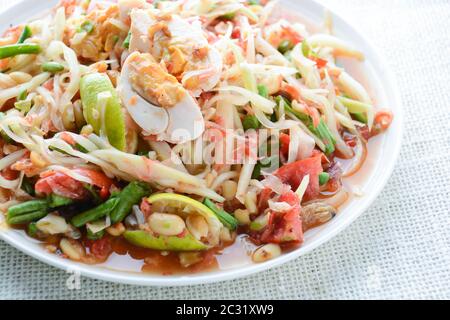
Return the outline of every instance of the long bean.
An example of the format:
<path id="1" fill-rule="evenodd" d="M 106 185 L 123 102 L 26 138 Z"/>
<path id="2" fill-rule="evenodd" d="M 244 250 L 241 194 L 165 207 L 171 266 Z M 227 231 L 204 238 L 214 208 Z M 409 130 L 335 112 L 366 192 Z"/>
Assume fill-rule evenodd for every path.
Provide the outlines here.
<path id="1" fill-rule="evenodd" d="M 8 219 L 18 216 L 30 213 L 37 211 L 46 211 L 48 207 L 47 201 L 45 200 L 34 200 L 26 202 L 10 207 L 8 210 Z"/>
<path id="2" fill-rule="evenodd" d="M 62 64 L 55 62 L 47 62 L 42 65 L 42 70 L 45 72 L 56 73 L 60 72 L 64 70 L 64 66 Z"/>
<path id="3" fill-rule="evenodd" d="M 74 201 L 74 200 L 54 194 L 52 194 L 48 197 L 48 201 L 49 207 L 53 209 L 54 208 L 65 206 L 73 203 Z"/>
<path id="4" fill-rule="evenodd" d="M 125 219 L 130 212 L 133 206 L 139 203 L 143 197 L 150 195 L 151 189 L 147 184 L 140 182 L 131 182 L 128 186 L 124 188 L 122 192 L 118 196 L 119 202 L 118 204 L 111 214 L 111 219 L 112 223 L 116 223 L 120 222 Z"/>
<path id="5" fill-rule="evenodd" d="M 34 211 L 30 213 L 26 213 L 18 216 L 10 217 L 8 215 L 7 221 L 9 224 L 14 225 L 24 224 L 38 220 L 45 217 L 48 214 L 46 210 L 41 210 L 39 211 Z"/>
<path id="6" fill-rule="evenodd" d="M 71 220 L 72 225 L 78 228 L 83 226 L 90 222 L 101 219 L 113 211 L 117 204 L 118 204 L 119 200 L 118 198 L 110 198 L 110 199 L 97 207 L 75 216 Z"/>
<path id="7" fill-rule="evenodd" d="M 28 44 L 16 44 L 8 45 L 0 47 L 0 59 L 8 58 L 22 54 L 36 54 L 40 53 L 41 49 L 40 45 L 34 44 L 30 44 L 26 43 Z"/>

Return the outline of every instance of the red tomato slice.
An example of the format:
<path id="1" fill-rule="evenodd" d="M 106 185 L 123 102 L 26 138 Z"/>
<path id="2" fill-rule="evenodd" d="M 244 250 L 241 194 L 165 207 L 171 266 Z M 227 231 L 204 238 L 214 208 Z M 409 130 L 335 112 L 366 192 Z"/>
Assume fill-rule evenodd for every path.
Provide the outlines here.
<path id="1" fill-rule="evenodd" d="M 93 242 L 90 248 L 90 250 L 93 256 L 100 261 L 105 261 L 110 255 L 113 251 L 112 246 L 109 239 L 105 237 L 104 238 L 97 240 Z"/>
<path id="2" fill-rule="evenodd" d="M 287 134 L 281 133 L 280 136 L 279 141 L 280 139 L 280 151 L 283 156 L 287 159 L 289 155 L 290 136 Z"/>
<path id="3" fill-rule="evenodd" d="M 14 170 L 9 167 L 3 170 L 1 174 L 6 180 L 14 180 L 18 178 L 19 174 L 19 172 Z"/>
<path id="4" fill-rule="evenodd" d="M 92 182 L 93 185 L 100 188 L 105 188 L 109 190 L 113 183 L 113 180 L 109 178 L 102 172 L 94 170 L 82 168 L 77 168 L 79 169 L 74 169 L 73 171 L 85 177 L 89 178 Z"/>
<path id="5" fill-rule="evenodd" d="M 82 183 L 70 177 L 65 174 L 58 172 L 52 172 L 43 174 L 34 187 L 37 193 L 48 195 L 53 193 L 60 196 L 79 200 L 85 198 L 87 194 L 87 190 L 84 188 Z"/>
<path id="6" fill-rule="evenodd" d="M 260 241 L 264 243 L 303 243 L 303 236 L 302 221 L 300 216 L 301 210 L 299 199 L 293 191 L 291 191 L 280 196 L 278 200 L 280 202 L 286 202 L 292 207 L 289 211 L 282 213 L 278 213 L 272 212 L 268 225 L 261 235 Z"/>
<path id="7" fill-rule="evenodd" d="M 316 198 L 319 194 L 319 181 L 318 177 L 321 172 L 323 172 L 321 161 L 322 155 L 317 156 L 305 159 L 289 164 L 283 166 L 276 171 L 275 175 L 283 181 L 283 183 L 289 184 L 294 192 L 298 188 L 301 182 L 306 175 L 309 175 L 310 181 L 307 189 L 304 196 L 303 200 L 308 201 Z"/>

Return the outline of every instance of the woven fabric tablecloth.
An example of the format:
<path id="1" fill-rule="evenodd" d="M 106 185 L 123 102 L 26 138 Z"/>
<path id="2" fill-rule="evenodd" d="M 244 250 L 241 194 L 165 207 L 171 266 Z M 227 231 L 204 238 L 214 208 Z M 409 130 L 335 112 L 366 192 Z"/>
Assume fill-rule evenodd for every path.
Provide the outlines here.
<path id="1" fill-rule="evenodd" d="M 329 0 L 324 1 L 359 28 L 382 50 L 397 78 L 405 109 L 406 129 L 402 151 L 395 171 L 386 188 L 368 211 L 347 229 L 332 240 L 309 254 L 278 268 L 243 279 L 216 284 L 176 288 L 155 288 L 120 285 L 83 278 L 81 282 L 81 290 L 69 291 L 65 284 L 68 277 L 66 273 L 35 260 L 0 241 L 0 298 L 26 299 L 256 299 L 341 299 L 450 298 L 450 31 L 450 0 Z M 4 5 L 15 1 L 0 1 Z"/>

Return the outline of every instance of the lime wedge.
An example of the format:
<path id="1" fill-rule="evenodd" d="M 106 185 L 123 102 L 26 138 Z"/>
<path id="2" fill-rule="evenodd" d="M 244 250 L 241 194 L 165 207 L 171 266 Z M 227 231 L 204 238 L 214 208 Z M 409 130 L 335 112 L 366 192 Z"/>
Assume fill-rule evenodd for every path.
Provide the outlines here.
<path id="1" fill-rule="evenodd" d="M 129 231 L 125 232 L 124 236 L 127 241 L 137 246 L 157 250 L 182 251 L 195 251 L 208 249 L 218 244 L 220 232 L 223 226 L 212 210 L 200 202 L 183 195 L 168 193 L 162 193 L 153 195 L 147 199 L 152 208 L 152 212 L 175 214 L 185 219 L 190 215 L 200 215 L 204 217 L 209 227 L 209 231 L 207 243 L 198 240 L 188 231 L 182 236 L 170 236 L 156 235 L 143 230 Z"/>
<path id="2" fill-rule="evenodd" d="M 202 203 L 191 198 L 186 196 L 173 193 L 161 193 L 150 196 L 147 200 L 152 206 L 152 210 L 155 212 L 174 214 L 180 215 L 181 217 L 186 218 L 190 214 L 198 214 L 204 217 L 210 225 L 213 224 L 222 226 L 222 224 L 212 210 Z"/>
<path id="3" fill-rule="evenodd" d="M 132 244 L 139 247 L 156 250 L 169 251 L 197 251 L 204 250 L 208 249 L 208 246 L 197 240 L 192 235 L 188 234 L 182 237 L 172 236 L 154 235 L 148 232 L 140 230 L 134 231 L 126 231 L 124 234 L 125 239 Z"/>
<path id="4" fill-rule="evenodd" d="M 96 134 L 100 134 L 101 129 L 104 128 L 107 137 L 111 145 L 122 151 L 126 151 L 126 130 L 125 117 L 122 111 L 121 103 L 116 91 L 107 75 L 98 73 L 85 75 L 81 80 L 80 87 L 80 92 L 84 116 L 88 124 L 92 126 Z M 108 97 L 104 103 L 99 103 L 99 95 Z"/>

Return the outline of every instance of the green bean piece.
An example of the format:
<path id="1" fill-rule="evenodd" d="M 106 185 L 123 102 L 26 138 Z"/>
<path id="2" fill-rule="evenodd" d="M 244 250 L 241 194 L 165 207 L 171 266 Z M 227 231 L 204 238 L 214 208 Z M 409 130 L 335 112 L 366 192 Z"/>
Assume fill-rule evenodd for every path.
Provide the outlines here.
<path id="1" fill-rule="evenodd" d="M 129 49 L 131 37 L 131 32 L 129 32 L 123 43 L 123 47 Z"/>
<path id="2" fill-rule="evenodd" d="M 16 56 L 22 54 L 37 54 L 41 52 L 41 48 L 39 45 L 35 44 L 11 44 L 13 45 L 8 45 L 0 47 L 0 59 L 2 59 Z"/>
<path id="3" fill-rule="evenodd" d="M 247 1 L 248 5 L 260 5 L 260 1 L 258 0 L 249 0 Z"/>
<path id="4" fill-rule="evenodd" d="M 65 69 L 63 65 L 59 63 L 55 62 L 47 62 L 42 65 L 42 69 L 44 72 L 57 73 L 62 71 Z"/>
<path id="5" fill-rule="evenodd" d="M 259 95 L 267 99 L 269 98 L 269 92 L 267 86 L 263 85 L 264 84 L 259 84 L 257 87 Z"/>
<path id="6" fill-rule="evenodd" d="M 30 213 L 37 211 L 45 211 L 48 209 L 48 205 L 46 200 L 32 200 L 27 202 L 26 202 L 13 206 L 8 209 L 8 219 L 11 218 L 22 215 Z"/>
<path id="7" fill-rule="evenodd" d="M 213 211 L 214 213 L 218 218 L 228 229 L 232 230 L 236 230 L 239 224 L 237 219 L 235 218 L 230 214 L 223 210 L 218 208 L 210 199 L 206 198 L 205 199 L 203 203 L 203 204 Z"/>
<path id="8" fill-rule="evenodd" d="M 91 197 L 95 204 L 100 204 L 102 201 L 98 193 L 95 189 L 95 187 L 89 184 L 84 184 L 83 187 L 87 190 L 88 190 L 91 196 Z"/>
<path id="9" fill-rule="evenodd" d="M 284 54 L 293 49 L 294 45 L 290 40 L 284 40 L 279 44 L 278 49 L 278 51 L 283 54 Z"/>
<path id="10" fill-rule="evenodd" d="M 29 224 L 27 228 L 27 234 L 31 237 L 36 237 L 37 233 L 38 233 L 38 229 L 36 224 L 37 223 L 33 222 Z"/>
<path id="11" fill-rule="evenodd" d="M 98 206 L 85 212 L 75 216 L 71 220 L 72 225 L 78 228 L 83 226 L 90 222 L 98 220 L 102 218 L 111 213 L 119 202 L 119 198 L 110 198 L 109 200 Z"/>
<path id="12" fill-rule="evenodd" d="M 28 177 L 24 176 L 24 177 L 22 181 L 21 189 L 31 196 L 35 197 L 35 191 L 34 186 Z"/>
<path id="13" fill-rule="evenodd" d="M 35 211 L 16 216 L 12 217 L 8 216 L 7 221 L 10 225 L 19 225 L 24 224 L 42 219 L 43 218 L 48 214 L 46 210 L 37 210 L 39 211 Z"/>
<path id="14" fill-rule="evenodd" d="M 255 115 L 248 115 L 244 117 L 243 122 L 243 126 L 245 131 L 252 129 L 254 129 L 255 130 L 260 128 L 260 123 L 259 121 Z"/>
<path id="15" fill-rule="evenodd" d="M 30 38 L 32 36 L 32 32 L 30 27 L 28 25 L 26 26 L 25 26 L 19 38 L 17 43 L 20 44 L 24 43 L 26 39 Z"/>
<path id="16" fill-rule="evenodd" d="M 131 211 L 133 206 L 140 203 L 143 197 L 149 196 L 152 191 L 150 187 L 146 184 L 141 182 L 132 182 L 120 192 L 118 196 L 119 202 L 111 214 L 111 220 L 113 224 L 123 221 L 128 215 Z"/>
<path id="17" fill-rule="evenodd" d="M 55 194 L 51 194 L 48 198 L 48 200 L 49 208 L 53 209 L 59 207 L 65 206 L 73 203 L 74 202 L 73 199 L 68 198 L 60 196 Z"/>
<path id="18" fill-rule="evenodd" d="M 323 172 L 319 174 L 319 182 L 320 186 L 322 186 L 326 184 L 330 180 L 330 176 L 329 173 L 325 172 Z"/>
<path id="19" fill-rule="evenodd" d="M 105 233 L 105 230 L 102 230 L 96 233 L 93 233 L 88 227 L 87 230 L 87 238 L 90 240 L 94 240 L 92 241 L 98 240 L 104 237 Z"/>

